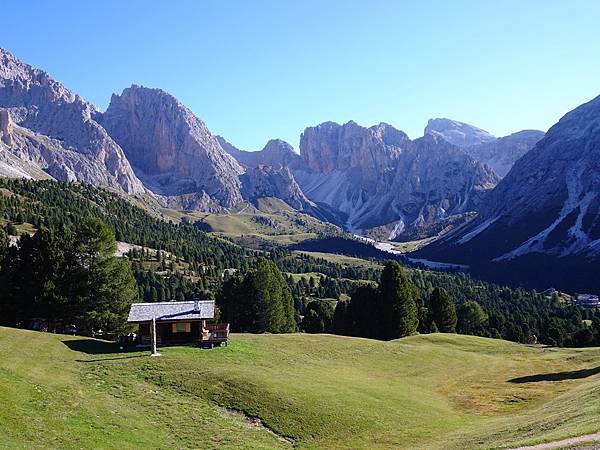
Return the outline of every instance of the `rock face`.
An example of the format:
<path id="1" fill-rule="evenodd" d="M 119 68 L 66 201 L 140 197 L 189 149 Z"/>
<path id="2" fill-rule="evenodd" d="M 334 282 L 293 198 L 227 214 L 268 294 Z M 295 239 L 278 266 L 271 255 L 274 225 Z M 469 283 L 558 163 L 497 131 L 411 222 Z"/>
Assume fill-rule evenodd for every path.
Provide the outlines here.
<path id="1" fill-rule="evenodd" d="M 446 140 L 452 144 L 461 148 L 493 141 L 497 138 L 486 131 L 471 125 L 458 121 L 442 118 L 435 119 L 430 119 L 425 129 L 425 134 L 439 134 Z"/>
<path id="2" fill-rule="evenodd" d="M 524 130 L 505 137 L 497 138 L 486 131 L 465 123 L 446 119 L 430 119 L 423 134 L 439 135 L 449 142 L 459 147 L 476 160 L 488 165 L 501 177 L 505 176 L 517 160 L 534 147 L 537 142 L 544 137 L 544 133 L 536 130 Z"/>
<path id="3" fill-rule="evenodd" d="M 342 171 L 356 169 L 360 173 L 362 182 L 375 182 L 378 174 L 387 171 L 393 167 L 393 163 L 401 151 L 402 146 L 410 143 L 410 139 L 403 133 L 386 124 L 383 124 L 367 129 L 351 121 L 343 125 L 332 122 L 327 122 L 314 127 L 307 128 L 301 136 L 300 149 L 302 159 L 308 169 L 313 172 L 327 174 L 337 171 Z"/>
<path id="4" fill-rule="evenodd" d="M 205 209 L 210 207 L 209 197 L 222 207 L 230 207 L 241 201 L 239 175 L 244 171 L 236 160 L 224 151 L 219 143 L 202 121 L 197 118 L 192 112 L 171 95 L 159 89 L 151 89 L 134 85 L 123 91 L 121 95 L 113 95 L 107 111 L 102 115 L 101 122 L 112 137 L 123 148 L 137 175 L 154 193 L 167 197 L 181 197 L 188 207 L 192 205 L 196 209 Z M 193 198 L 198 198 L 194 204 Z"/>
<path id="5" fill-rule="evenodd" d="M 21 62 L 8 52 L 0 48 L 0 109 L 3 109 L 3 123 L 14 124 L 12 132 L 5 127 L 3 142 L 17 158 L 34 166 L 31 170 L 42 170 L 54 178 L 72 181 L 82 181 L 93 184 L 117 188 L 127 193 L 140 193 L 145 189 L 134 174 L 122 150 L 96 121 L 97 109 L 43 72 Z"/>
<path id="6" fill-rule="evenodd" d="M 6 110 L 0 110 L 0 140 L 8 146 L 11 146 L 13 142 L 13 126 L 11 121 L 9 112 Z"/>
<path id="7" fill-rule="evenodd" d="M 304 194 L 296 182 L 288 167 L 277 167 L 260 165 L 255 167 L 249 168 L 241 177 L 243 188 L 242 193 L 245 198 L 251 201 L 266 197 L 275 197 L 280 199 L 296 210 L 310 212 L 315 206 Z"/>
<path id="8" fill-rule="evenodd" d="M 595 256 L 600 254 L 600 96 L 567 114 L 558 122 L 534 148 L 517 161 L 509 173 L 490 194 L 479 209 L 479 216 L 464 228 L 454 233 L 428 250 L 432 255 L 446 253 L 456 260 L 469 260 L 508 261 L 532 254 L 542 254 L 560 258 L 574 255 Z"/>
<path id="9" fill-rule="evenodd" d="M 223 149 L 237 160 L 241 164 L 246 167 L 255 167 L 261 165 L 268 165 L 275 168 L 288 167 L 293 168 L 298 166 L 300 158 L 298 154 L 294 152 L 293 147 L 285 141 L 278 139 L 273 139 L 269 141 L 261 151 L 245 151 L 237 148 L 218 135 L 217 137 L 219 142 Z"/>
<path id="10" fill-rule="evenodd" d="M 463 148 L 463 150 L 475 159 L 488 165 L 501 177 L 506 176 L 516 161 L 533 148 L 537 142 L 541 140 L 544 136 L 543 132 L 536 130 L 524 130 L 505 137 L 499 138 L 493 141 L 479 144 Z"/>
<path id="11" fill-rule="evenodd" d="M 304 167 L 293 172 L 305 195 L 315 202 L 326 204 L 346 215 L 347 219 L 346 225 L 349 230 L 361 231 L 383 226 L 388 230 L 390 239 L 407 237 L 451 216 L 471 211 L 480 200 L 483 193 L 494 186 L 499 180 L 490 169 L 474 160 L 462 151 L 439 136 L 428 135 L 412 142 L 406 134 L 386 124 L 382 124 L 369 128 L 362 127 L 353 122 L 342 125 L 328 122 L 315 127 L 306 129 L 301 138 L 300 149 Z"/>
<path id="12" fill-rule="evenodd" d="M 253 201 L 262 197 L 277 197 L 296 209 L 336 223 L 343 223 L 350 230 L 360 231 L 377 229 L 391 239 L 409 239 L 439 231 L 439 227 L 478 208 L 483 212 L 482 199 L 499 180 L 490 168 L 474 159 L 485 162 L 503 173 L 542 136 L 540 132 L 528 131 L 498 139 L 484 131 L 463 123 L 444 119 L 430 120 L 423 138 L 410 140 L 406 134 L 384 123 L 366 129 L 352 121 L 342 125 L 330 122 L 306 129 L 301 137 L 299 155 L 284 141 L 272 140 L 259 152 L 245 152 L 212 135 L 204 123 L 174 97 L 164 91 L 134 85 L 112 98 L 107 111 L 103 113 L 40 70 L 33 69 L 0 48 L 0 175 L 54 178 L 110 187 L 132 194 L 151 192 L 168 207 L 219 212 L 246 200 Z M 585 203 L 587 217 L 598 208 L 596 199 Z M 513 196 L 512 203 L 517 204 L 521 197 Z"/>

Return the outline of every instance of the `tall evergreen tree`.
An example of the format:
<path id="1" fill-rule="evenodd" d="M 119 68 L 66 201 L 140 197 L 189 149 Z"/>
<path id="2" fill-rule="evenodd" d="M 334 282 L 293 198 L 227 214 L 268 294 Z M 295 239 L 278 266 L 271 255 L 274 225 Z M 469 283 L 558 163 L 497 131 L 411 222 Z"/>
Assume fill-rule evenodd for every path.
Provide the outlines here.
<path id="1" fill-rule="evenodd" d="M 475 334 L 481 327 L 488 318 L 487 314 L 477 302 L 473 301 L 467 301 L 462 304 L 458 310 L 458 331 L 463 334 Z"/>
<path id="2" fill-rule="evenodd" d="M 4 274 L 5 279 L 4 302 L 8 307 L 7 313 L 4 320 L 9 319 L 23 324 L 32 319 L 36 318 L 45 319 L 50 329 L 57 319 L 62 317 L 62 306 L 64 302 L 64 289 L 65 283 L 61 282 L 64 253 L 54 234 L 46 229 L 40 229 L 33 236 L 24 235 L 19 239 L 18 247 L 11 250 L 7 259 Z"/>
<path id="3" fill-rule="evenodd" d="M 379 312 L 381 320 L 381 324 L 380 331 L 382 339 L 394 339 L 409 335 L 416 331 L 418 324 L 417 308 L 416 303 L 419 294 L 418 290 L 396 261 L 390 261 L 385 266 L 381 276 L 378 293 Z"/>
<path id="4" fill-rule="evenodd" d="M 338 301 L 335 308 L 334 313 L 333 319 L 332 328 L 333 333 L 341 335 L 348 335 L 352 333 L 351 327 L 349 324 L 349 319 L 348 306 L 350 302 L 346 301 Z"/>
<path id="5" fill-rule="evenodd" d="M 4 260 L 8 252 L 9 248 L 9 236 L 5 229 L 4 228 L 0 228 L 0 268 L 1 268 Z"/>
<path id="6" fill-rule="evenodd" d="M 130 305 L 138 298 L 138 291 L 135 279 L 132 274 L 130 262 L 125 259 L 115 257 L 116 243 L 114 235 L 108 227 L 97 218 L 89 218 L 83 222 L 75 234 L 73 249 L 71 253 L 68 268 L 73 282 L 71 292 L 71 298 L 76 299 L 77 314 L 87 327 L 97 329 L 118 329 L 124 326 Z"/>
<path id="7" fill-rule="evenodd" d="M 371 338 L 379 338 L 380 334 L 379 330 L 381 325 L 381 315 L 378 308 L 379 302 L 377 301 L 378 293 L 377 289 L 370 284 L 359 286 L 352 295 L 347 314 L 346 325 L 349 334 L 355 336 Z"/>
<path id="8" fill-rule="evenodd" d="M 452 333 L 456 332 L 457 316 L 455 306 L 449 294 L 444 288 L 436 287 L 429 296 L 429 311 L 431 323 L 434 323 L 439 331 L 445 333 Z"/>
<path id="9" fill-rule="evenodd" d="M 218 304 L 221 309 L 224 320 L 228 320 L 234 329 L 241 331 L 284 333 L 296 331 L 295 311 L 291 292 L 285 279 L 273 262 L 263 258 L 258 258 L 256 269 L 246 274 L 242 283 L 235 279 L 226 281 L 217 298 Z"/>

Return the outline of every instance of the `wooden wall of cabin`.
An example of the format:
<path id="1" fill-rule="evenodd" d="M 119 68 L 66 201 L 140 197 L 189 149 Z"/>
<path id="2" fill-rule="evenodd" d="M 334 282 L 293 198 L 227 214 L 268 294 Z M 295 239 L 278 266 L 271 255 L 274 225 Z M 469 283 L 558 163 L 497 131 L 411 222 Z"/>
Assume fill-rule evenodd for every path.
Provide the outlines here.
<path id="1" fill-rule="evenodd" d="M 200 330 L 201 326 L 200 322 L 179 322 L 182 323 L 190 323 L 190 332 L 174 332 L 173 327 L 174 323 L 161 323 L 157 324 L 157 336 L 160 336 L 163 343 L 179 343 L 192 342 L 200 339 L 201 332 Z"/>
<path id="2" fill-rule="evenodd" d="M 160 322 L 156 323 L 157 341 L 160 344 L 193 342 L 199 340 L 201 336 L 202 323 L 199 321 L 182 321 L 181 323 L 190 323 L 190 332 L 173 332 L 173 324 L 178 322 L 167 322 L 169 323 Z M 141 323 L 139 326 L 139 334 L 138 339 L 140 343 L 146 344 L 150 344 L 150 323 Z"/>

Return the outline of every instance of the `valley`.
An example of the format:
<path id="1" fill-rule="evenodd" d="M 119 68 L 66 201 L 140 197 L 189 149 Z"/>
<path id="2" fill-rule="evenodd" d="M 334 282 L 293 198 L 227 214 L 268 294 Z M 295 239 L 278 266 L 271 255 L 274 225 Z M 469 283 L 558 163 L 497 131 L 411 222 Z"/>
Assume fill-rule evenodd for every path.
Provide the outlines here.
<path id="1" fill-rule="evenodd" d="M 0 447 L 11 449 L 278 449 L 535 450 L 600 448 L 600 127 L 600 98 L 597 87 L 600 6 L 589 0 L 570 5 L 557 2 L 395 2 L 390 0 L 306 2 L 174 2 L 167 7 L 149 2 L 67 2 L 52 0 L 23 6 L 15 2 L 4 4 L 0 61 Z"/>

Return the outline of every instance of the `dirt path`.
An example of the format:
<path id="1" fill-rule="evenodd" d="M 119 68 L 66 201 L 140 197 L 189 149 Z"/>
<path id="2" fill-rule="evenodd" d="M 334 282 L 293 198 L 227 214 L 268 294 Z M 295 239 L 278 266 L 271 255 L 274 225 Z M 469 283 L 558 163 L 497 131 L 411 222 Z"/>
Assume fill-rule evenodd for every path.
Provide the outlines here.
<path id="1" fill-rule="evenodd" d="M 512 450 L 552 450 L 569 448 L 569 449 L 594 450 L 600 449 L 600 431 L 599 433 L 591 434 L 557 441 L 530 446 L 511 449 Z"/>

